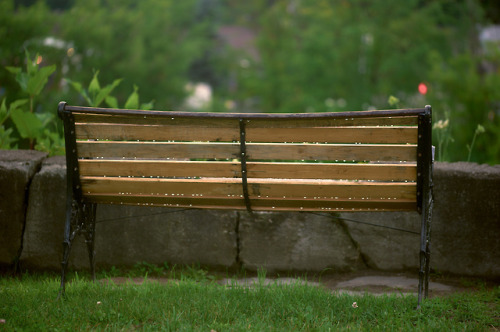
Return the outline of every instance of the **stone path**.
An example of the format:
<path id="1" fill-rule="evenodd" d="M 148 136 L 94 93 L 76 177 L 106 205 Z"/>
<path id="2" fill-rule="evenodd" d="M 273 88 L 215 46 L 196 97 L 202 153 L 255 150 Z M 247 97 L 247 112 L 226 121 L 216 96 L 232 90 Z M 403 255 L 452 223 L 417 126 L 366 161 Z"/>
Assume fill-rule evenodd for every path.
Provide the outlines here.
<path id="1" fill-rule="evenodd" d="M 364 275 L 353 274 L 341 275 L 328 275 L 318 279 L 305 280 L 299 278 L 287 277 L 265 278 L 260 281 L 258 277 L 242 278 L 238 279 L 230 278 L 224 278 L 219 281 L 220 284 L 229 286 L 234 285 L 249 287 L 253 287 L 260 284 L 267 285 L 276 283 L 281 284 L 292 284 L 296 283 L 314 286 L 321 286 L 334 292 L 353 294 L 360 294 L 369 293 L 378 295 L 395 293 L 404 295 L 417 294 L 418 284 L 418 278 L 406 275 L 391 274 L 391 275 L 378 273 L 374 271 Z M 455 292 L 464 291 L 465 287 L 461 286 L 457 280 L 449 279 L 440 282 L 430 281 L 429 286 L 429 296 L 434 296 L 450 294 Z"/>

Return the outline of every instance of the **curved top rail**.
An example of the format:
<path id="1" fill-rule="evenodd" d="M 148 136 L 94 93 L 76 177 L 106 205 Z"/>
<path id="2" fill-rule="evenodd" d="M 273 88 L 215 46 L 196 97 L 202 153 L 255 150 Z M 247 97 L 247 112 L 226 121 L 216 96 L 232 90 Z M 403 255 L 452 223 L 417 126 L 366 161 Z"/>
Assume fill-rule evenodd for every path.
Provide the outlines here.
<path id="1" fill-rule="evenodd" d="M 66 105 L 68 103 L 60 101 L 58 111 L 61 116 L 63 112 L 111 115 L 146 116 L 159 117 L 196 118 L 224 118 L 247 119 L 312 119 L 335 118 L 353 118 L 376 117 L 388 117 L 415 116 L 426 113 L 430 107 L 410 109 L 380 110 L 368 111 L 333 112 L 313 113 L 227 113 L 205 112 L 185 112 L 169 111 L 147 110 L 137 110 L 87 107 Z"/>

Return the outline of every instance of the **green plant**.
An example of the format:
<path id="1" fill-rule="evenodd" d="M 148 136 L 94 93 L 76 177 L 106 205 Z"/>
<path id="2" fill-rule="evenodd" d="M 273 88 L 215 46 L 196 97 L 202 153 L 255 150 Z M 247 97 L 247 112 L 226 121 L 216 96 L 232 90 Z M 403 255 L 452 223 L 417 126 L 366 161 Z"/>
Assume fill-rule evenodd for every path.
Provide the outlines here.
<path id="1" fill-rule="evenodd" d="M 401 104 L 400 99 L 392 95 L 388 98 L 388 102 L 391 107 L 400 108 L 401 106 Z"/>
<path id="2" fill-rule="evenodd" d="M 440 120 L 433 124 L 433 129 L 437 138 L 438 143 L 437 152 L 437 161 L 444 161 L 445 153 L 450 142 L 454 141 L 450 134 L 449 125 L 450 122 L 448 118 L 445 120 Z"/>
<path id="3" fill-rule="evenodd" d="M 111 95 L 111 92 L 121 83 L 122 79 L 115 79 L 111 84 L 101 87 L 98 76 L 100 71 L 96 70 L 86 90 L 81 83 L 66 79 L 70 84 L 84 99 L 90 107 L 99 107 L 104 101 L 110 108 L 118 108 L 119 106 L 117 98 Z M 134 90 L 127 99 L 124 105 L 124 108 L 129 109 L 139 109 L 148 110 L 153 108 L 154 100 L 148 103 L 140 104 L 139 101 L 138 87 L 134 84 Z"/>
<path id="4" fill-rule="evenodd" d="M 472 152 L 475 142 L 477 136 L 483 133 L 485 133 L 485 128 L 481 125 L 479 123 L 474 133 L 471 144 L 469 145 L 468 143 L 467 147 L 468 151 L 468 156 L 467 160 L 468 162 L 470 161 Z"/>
<path id="5" fill-rule="evenodd" d="M 5 148 L 12 148 L 14 143 L 19 139 L 15 137 L 28 140 L 30 149 L 36 149 L 48 152 L 51 154 L 60 154 L 64 153 L 64 142 L 61 135 L 58 132 L 57 124 L 54 113 L 41 110 L 37 110 L 37 102 L 49 78 L 56 69 L 55 65 L 41 67 L 38 53 L 32 60 L 28 51 L 26 49 L 25 54 L 26 70 L 20 67 L 6 67 L 7 70 L 13 74 L 23 93 L 27 95 L 28 99 L 20 99 L 10 102 L 8 109 L 4 98 L 0 110 L 0 130 L 1 146 Z M 8 118 L 13 122 L 14 128 L 5 129 L 3 126 Z"/>

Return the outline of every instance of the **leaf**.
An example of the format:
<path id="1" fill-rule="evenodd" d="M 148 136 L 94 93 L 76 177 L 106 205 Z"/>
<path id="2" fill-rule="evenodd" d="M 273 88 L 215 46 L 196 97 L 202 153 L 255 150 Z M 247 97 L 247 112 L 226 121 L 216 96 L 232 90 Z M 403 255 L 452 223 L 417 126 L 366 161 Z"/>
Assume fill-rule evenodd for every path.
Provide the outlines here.
<path id="1" fill-rule="evenodd" d="M 152 110 L 154 107 L 154 100 L 152 100 L 148 103 L 144 103 L 140 105 L 142 106 L 140 108 L 143 110 Z"/>
<path id="2" fill-rule="evenodd" d="M 128 98 L 125 104 L 125 109 L 138 109 L 139 107 L 139 101 L 138 88 L 135 84 L 134 86 L 134 90 Z"/>
<path id="3" fill-rule="evenodd" d="M 25 51 L 26 56 L 25 57 L 27 61 L 26 62 L 27 71 L 28 75 L 30 75 L 37 70 L 37 67 L 36 60 L 39 56 L 38 52 L 33 60 L 30 59 L 30 55 L 27 49 Z"/>
<path id="4" fill-rule="evenodd" d="M 100 105 L 105 99 L 114 89 L 117 86 L 121 83 L 122 79 L 116 79 L 113 83 L 108 85 L 101 89 L 100 90 L 94 100 L 94 104 L 96 104 L 92 106 L 96 107 Z"/>
<path id="5" fill-rule="evenodd" d="M 91 105 L 91 101 L 87 93 L 83 88 L 81 83 L 73 81 L 69 79 L 65 79 L 80 95 L 84 98 L 89 105 Z"/>
<path id="6" fill-rule="evenodd" d="M 15 109 L 16 109 L 25 104 L 28 102 L 28 99 L 20 99 L 13 101 L 9 106 L 9 111 L 11 112 Z"/>
<path id="7" fill-rule="evenodd" d="M 99 92 L 101 90 L 98 78 L 99 70 L 95 71 L 94 75 L 90 83 L 88 88 L 88 92 L 92 99 L 94 99 L 94 98 Z M 97 105 L 93 104 L 95 105 L 90 105 L 94 107 L 98 106 L 98 103 Z"/>
<path id="8" fill-rule="evenodd" d="M 38 137 L 41 132 L 43 128 L 43 124 L 41 120 L 34 114 L 28 111 L 24 111 L 20 109 L 16 109 L 11 112 L 11 117 L 19 133 L 22 138 L 26 138 L 33 139 Z"/>
<path id="9" fill-rule="evenodd" d="M 10 72 L 15 75 L 16 75 L 22 71 L 23 70 L 19 67 L 7 66 L 5 68 Z"/>
<path id="10" fill-rule="evenodd" d="M 27 92 L 28 83 L 29 79 L 28 75 L 25 73 L 21 71 L 23 70 L 19 67 L 6 67 L 6 69 L 10 72 L 15 75 L 16 80 L 24 92 Z"/>
<path id="11" fill-rule="evenodd" d="M 51 124 L 52 123 L 54 123 L 55 113 L 47 112 L 43 113 L 35 113 L 35 114 L 42 123 L 43 128 L 45 128 Z"/>
<path id="12" fill-rule="evenodd" d="M 107 96 L 105 99 L 107 105 L 112 108 L 119 108 L 117 98 L 116 98 L 112 96 Z"/>
<path id="13" fill-rule="evenodd" d="M 3 99 L 1 104 L 0 107 L 0 125 L 2 125 L 8 117 L 8 114 L 6 104 L 6 99 Z"/>
<path id="14" fill-rule="evenodd" d="M 35 96 L 39 95 L 42 90 L 48 81 L 49 76 L 56 70 L 56 65 L 52 65 L 50 66 L 42 67 L 41 69 L 33 71 L 34 74 L 29 78 L 27 86 L 27 92 L 31 95 L 35 95 Z"/>
<path id="15" fill-rule="evenodd" d="M 4 99 L 0 107 L 0 125 L 1 125 L 7 120 L 10 115 L 12 111 L 17 109 L 21 106 L 27 103 L 29 101 L 26 99 L 21 99 L 13 101 L 9 106 L 9 108 L 7 111 L 6 103 L 6 99 Z"/>
<path id="16" fill-rule="evenodd" d="M 17 141 L 18 140 L 12 137 L 13 129 L 11 128 L 5 130 L 4 126 L 0 126 L 0 149 L 7 149 L 15 148 L 17 147 L 11 145 Z"/>

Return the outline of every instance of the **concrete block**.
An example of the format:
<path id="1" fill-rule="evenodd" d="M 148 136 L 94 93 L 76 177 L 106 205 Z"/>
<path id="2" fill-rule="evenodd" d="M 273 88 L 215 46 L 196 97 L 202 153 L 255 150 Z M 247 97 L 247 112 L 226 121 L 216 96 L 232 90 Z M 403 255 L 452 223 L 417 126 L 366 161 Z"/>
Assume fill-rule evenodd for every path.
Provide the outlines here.
<path id="1" fill-rule="evenodd" d="M 343 271 L 357 269 L 362 263 L 358 250 L 341 225 L 334 220 L 328 215 L 323 216 L 306 213 L 272 213 L 260 212 L 254 214 L 254 218 L 248 213 L 240 213 L 239 230 L 240 253 L 239 258 L 244 267 L 250 270 L 257 270 L 264 267 L 268 272 L 288 271 L 320 271 L 329 268 L 335 271 Z"/>
<path id="2" fill-rule="evenodd" d="M 436 163 L 434 170 L 434 188 L 435 204 L 432 229 L 431 266 L 438 271 L 464 275 L 494 277 L 500 276 L 500 166 L 478 165 L 474 163 L 460 162 L 456 163 Z"/>
<path id="3" fill-rule="evenodd" d="M 369 268 L 384 270 L 404 270 L 408 269 L 413 270 L 419 268 L 420 234 L 421 216 L 416 212 L 387 212 L 343 213 L 339 216 L 346 219 L 344 223 L 348 232 L 359 248 L 364 261 Z M 383 227 L 396 228 L 418 233 L 417 234 L 386 228 Z M 355 222 L 357 221 L 365 222 L 384 227 L 373 226 Z"/>
<path id="4" fill-rule="evenodd" d="M 39 168 L 43 159 L 48 155 L 43 152 L 27 150 L 0 150 L 0 266 L 9 266 L 17 259 L 22 247 L 22 240 L 26 210 L 27 204 L 27 194 L 32 178 Z"/>
<path id="5" fill-rule="evenodd" d="M 496 277 L 500 276 L 500 165 L 492 166 L 464 162 L 452 163 L 436 162 L 434 168 L 434 205 L 431 229 L 431 269 L 440 272 L 462 275 Z M 369 267 L 384 270 L 396 270 L 418 268 L 419 235 L 416 235 L 345 221 L 349 233 L 360 248 L 362 256 Z M 416 212 L 398 213 L 381 213 L 343 213 L 343 218 L 365 221 L 375 224 L 405 229 L 420 232 L 421 217 Z"/>
<path id="6" fill-rule="evenodd" d="M 186 264 L 197 263 L 213 266 L 231 266 L 235 264 L 237 255 L 236 240 L 236 212 L 189 210 L 165 208 L 154 208 L 130 206 L 98 205 L 95 244 L 97 267 L 130 266 L 143 261 L 156 264 L 163 264 L 164 262 Z M 62 256 L 63 231 L 65 222 L 66 168 L 64 160 L 59 158 L 50 158 L 33 180 L 30 192 L 30 203 L 24 240 L 25 244 L 21 260 L 23 266 L 28 268 L 59 269 Z M 83 236 L 78 236 L 75 240 L 72 248 L 69 267 L 77 269 L 88 268 L 88 257 Z"/>
<path id="7" fill-rule="evenodd" d="M 97 221 L 106 220 L 97 224 L 96 231 L 96 264 L 103 266 L 129 266 L 136 262 L 146 261 L 150 263 L 161 264 L 165 262 L 181 264 L 189 264 L 198 263 L 215 267 L 231 267 L 236 264 L 237 250 L 236 243 L 236 212 L 211 210 L 193 210 L 165 208 L 146 208 L 131 206 L 119 206 L 104 205 L 98 206 Z"/>

